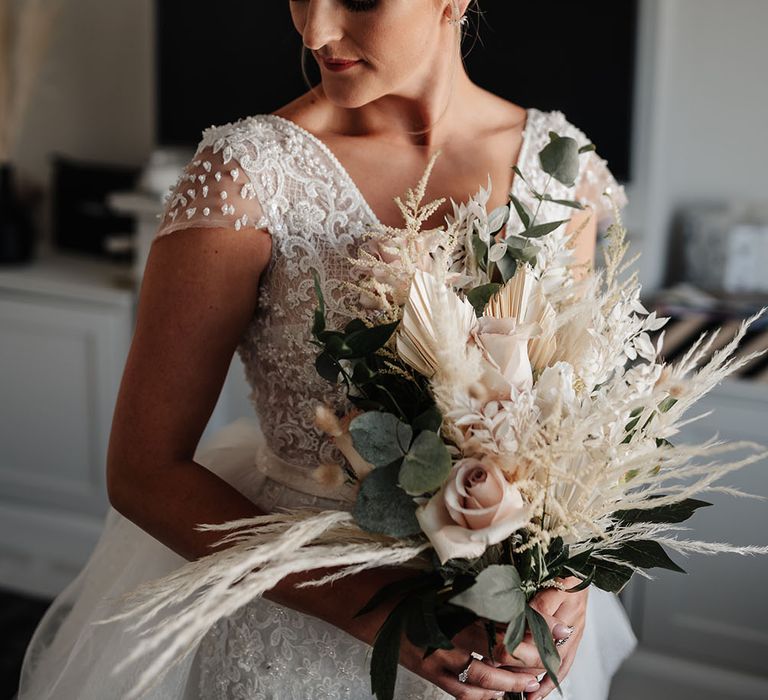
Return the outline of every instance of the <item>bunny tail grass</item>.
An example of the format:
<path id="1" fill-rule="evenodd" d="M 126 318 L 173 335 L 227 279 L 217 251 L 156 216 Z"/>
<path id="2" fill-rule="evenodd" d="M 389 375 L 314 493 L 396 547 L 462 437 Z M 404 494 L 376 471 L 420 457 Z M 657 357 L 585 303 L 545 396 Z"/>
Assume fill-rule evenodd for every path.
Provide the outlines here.
<path id="1" fill-rule="evenodd" d="M 362 531 L 347 511 L 292 510 L 216 525 L 197 525 L 198 530 L 234 530 L 213 545 L 230 544 L 226 548 L 185 564 L 165 577 L 145 583 L 117 599 L 124 605 L 124 611 L 92 624 L 106 624 L 119 620 L 134 620 L 127 629 L 137 630 L 140 639 L 130 654 L 117 665 L 114 672 L 118 673 L 143 656 L 148 662 L 127 700 L 139 699 L 168 668 L 183 658 L 197 646 L 213 624 L 260 596 L 290 574 L 326 567 L 344 567 L 322 580 L 329 580 L 375 567 L 405 565 L 423 569 L 427 564 L 417 556 L 431 546 L 423 539 L 398 539 Z M 171 608 L 173 612 L 161 617 L 160 612 Z"/>

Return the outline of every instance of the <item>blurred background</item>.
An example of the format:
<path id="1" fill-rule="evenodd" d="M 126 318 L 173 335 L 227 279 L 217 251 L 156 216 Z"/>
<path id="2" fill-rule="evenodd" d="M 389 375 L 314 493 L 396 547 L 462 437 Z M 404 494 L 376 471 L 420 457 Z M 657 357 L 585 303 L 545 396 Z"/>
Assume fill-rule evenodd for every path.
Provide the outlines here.
<path id="1" fill-rule="evenodd" d="M 78 573 L 96 541 L 107 506 L 104 467 L 114 401 L 132 334 L 137 292 L 164 195 L 194 151 L 204 127 L 275 110 L 306 90 L 300 67 L 300 39 L 290 20 L 287 1 L 220 0 L 216 4 L 161 0 L 0 0 L 0 628 L 0 698 L 13 697 L 23 650 L 46 604 Z M 768 0 L 527 0 L 481 0 L 484 18 L 474 21 L 465 44 L 466 64 L 474 81 L 523 106 L 560 110 L 587 134 L 628 192 L 625 220 L 639 263 L 646 304 L 671 317 L 663 351 L 670 361 L 679 356 L 702 331 L 723 327 L 716 346 L 724 345 L 744 318 L 768 300 Z M 768 698 L 768 604 L 761 581 L 768 579 L 768 559 L 721 555 L 680 560 L 690 576 L 664 572 L 654 581 L 634 580 L 621 596 L 641 644 L 615 678 L 612 699 L 761 698 Z M 764 442 L 768 415 L 768 360 L 763 356 L 716 389 L 698 408 L 712 413 L 687 427 L 679 441 L 701 441 L 717 433 L 724 439 Z M 693 517 L 691 538 L 742 544 L 766 542 L 768 507 L 760 501 L 712 497 L 716 504 Z M 235 418 L 252 413 L 239 359 L 235 359 L 204 437 Z M 727 484 L 768 497 L 768 465 L 763 461 L 734 474 Z M 743 343 L 744 352 L 768 348 L 768 327 L 756 326 Z"/>

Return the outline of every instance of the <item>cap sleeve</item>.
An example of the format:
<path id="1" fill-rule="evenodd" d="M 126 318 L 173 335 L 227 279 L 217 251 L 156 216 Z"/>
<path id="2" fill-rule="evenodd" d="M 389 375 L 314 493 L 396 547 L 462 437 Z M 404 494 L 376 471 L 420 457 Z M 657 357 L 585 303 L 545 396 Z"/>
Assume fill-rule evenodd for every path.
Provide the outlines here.
<path id="1" fill-rule="evenodd" d="M 227 125 L 223 127 L 211 127 L 205 130 L 194 156 L 184 168 L 177 181 L 166 196 L 155 239 L 178 230 L 196 227 L 225 228 L 240 231 L 247 227 L 256 228 L 266 228 L 267 221 L 252 174 L 257 144 Z"/>
<path id="2" fill-rule="evenodd" d="M 615 178 L 608 167 L 607 161 L 601 157 L 596 151 L 590 151 L 580 173 L 576 185 L 576 199 L 586 206 L 591 207 L 595 214 L 600 228 L 604 228 L 614 222 L 614 214 L 612 202 L 621 209 L 627 205 L 628 201 L 624 187 Z"/>

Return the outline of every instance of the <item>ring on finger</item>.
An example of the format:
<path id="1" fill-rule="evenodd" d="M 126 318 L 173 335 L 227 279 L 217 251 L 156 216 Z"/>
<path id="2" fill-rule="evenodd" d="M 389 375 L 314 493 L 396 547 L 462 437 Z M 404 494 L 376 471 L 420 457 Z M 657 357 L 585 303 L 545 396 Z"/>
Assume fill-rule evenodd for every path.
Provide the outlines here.
<path id="1" fill-rule="evenodd" d="M 568 629 L 568 633 L 569 632 L 567 636 L 562 638 L 555 641 L 555 646 L 559 647 L 563 645 L 569 640 L 572 633 L 573 633 L 574 627 L 569 625 Z"/>
<path id="2" fill-rule="evenodd" d="M 467 665 L 465 669 L 458 674 L 458 678 L 459 682 L 463 683 L 467 682 L 469 670 L 473 660 L 483 661 L 485 657 L 477 652 L 472 651 Z"/>

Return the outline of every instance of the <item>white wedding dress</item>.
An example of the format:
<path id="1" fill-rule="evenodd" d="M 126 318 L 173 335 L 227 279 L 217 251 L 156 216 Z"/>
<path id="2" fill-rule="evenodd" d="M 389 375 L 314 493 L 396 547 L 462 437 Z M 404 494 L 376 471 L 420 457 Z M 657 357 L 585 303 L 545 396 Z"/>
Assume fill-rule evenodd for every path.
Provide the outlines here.
<path id="1" fill-rule="evenodd" d="M 228 226 L 234 235 L 250 226 L 269 229 L 273 240 L 272 260 L 262 282 L 258 307 L 236 350 L 244 365 L 256 416 L 237 419 L 199 446 L 194 459 L 220 475 L 265 510 L 303 505 L 351 509 L 348 493 L 326 494 L 309 474 L 318 461 L 332 455 L 327 442 L 312 426 L 314 406 L 321 400 L 341 406 L 344 398 L 315 374 L 313 349 L 308 340 L 315 299 L 312 270 L 319 272 L 332 326 L 343 324 L 344 281 L 349 272 L 348 259 L 367 227 L 379 221 L 353 181 L 325 143 L 287 118 L 264 113 L 206 130 L 195 157 L 188 165 L 167 202 L 157 237 L 193 226 Z M 371 698 L 369 674 L 370 647 L 328 623 L 259 598 L 215 625 L 192 654 L 161 676 L 146 697 L 156 700 L 299 700 Z M 55 600 L 37 628 L 24 659 L 19 700 L 118 700 L 133 687 L 141 669 L 134 666 L 116 676 L 111 670 L 133 647 L 137 636 L 122 624 L 90 625 L 117 612 L 116 596 L 180 567 L 185 561 L 110 507 L 101 538 L 82 572 Z M 616 597 L 594 588 L 590 592 L 585 632 L 574 664 L 563 686 L 568 700 L 605 700 L 612 675 L 637 642 Z M 536 153 L 548 142 L 550 129 L 586 144 L 587 138 L 560 113 L 529 109 L 518 165 L 534 188 L 543 189 L 548 176 L 541 170 Z M 554 199 L 576 196 L 593 207 L 601 219 L 612 215 L 608 200 L 600 195 L 609 186 L 618 205 L 626 204 L 624 192 L 595 151 L 582 159 L 583 168 L 574 189 L 552 182 L 549 191 Z M 452 697 L 401 666 L 395 698 L 442 699 Z M 541 221 L 565 218 L 573 211 L 546 201 L 541 210 Z M 516 176 L 513 191 L 526 205 L 535 205 L 524 182 Z"/>

